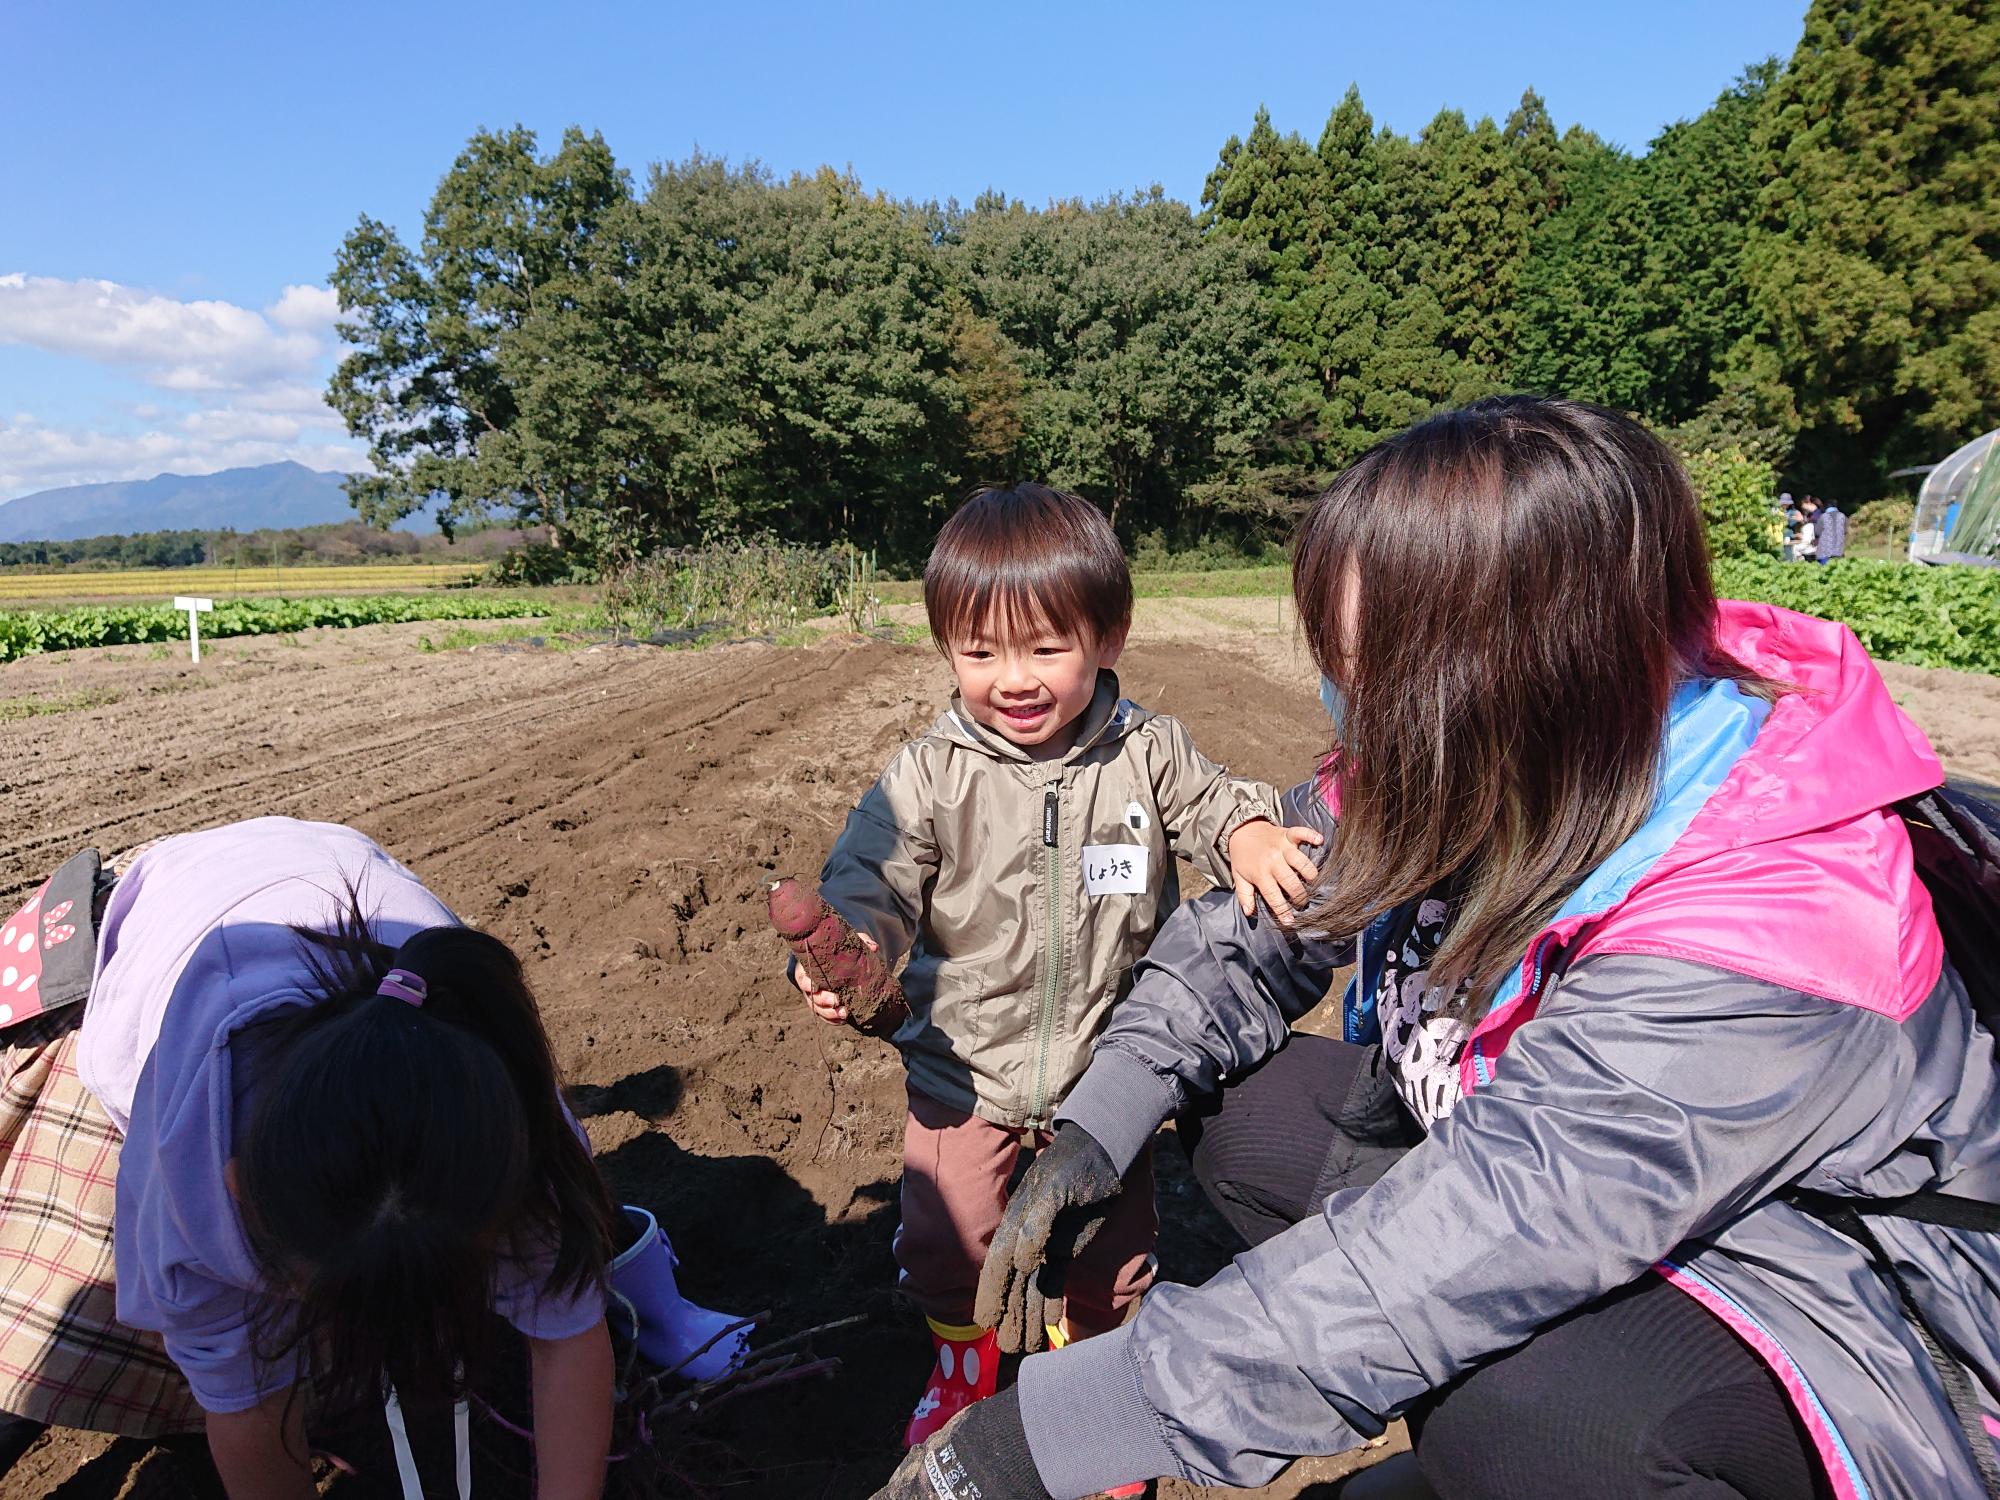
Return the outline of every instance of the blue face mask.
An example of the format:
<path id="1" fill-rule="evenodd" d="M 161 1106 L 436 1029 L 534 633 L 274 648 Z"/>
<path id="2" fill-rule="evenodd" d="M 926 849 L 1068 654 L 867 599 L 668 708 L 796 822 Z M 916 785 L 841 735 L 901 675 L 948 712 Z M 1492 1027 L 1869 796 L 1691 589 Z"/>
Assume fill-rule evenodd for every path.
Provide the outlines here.
<path id="1" fill-rule="evenodd" d="M 1344 736 L 1344 723 L 1347 705 L 1345 696 L 1340 688 L 1330 679 L 1322 676 L 1319 697 L 1324 708 L 1332 721 L 1336 736 Z"/>

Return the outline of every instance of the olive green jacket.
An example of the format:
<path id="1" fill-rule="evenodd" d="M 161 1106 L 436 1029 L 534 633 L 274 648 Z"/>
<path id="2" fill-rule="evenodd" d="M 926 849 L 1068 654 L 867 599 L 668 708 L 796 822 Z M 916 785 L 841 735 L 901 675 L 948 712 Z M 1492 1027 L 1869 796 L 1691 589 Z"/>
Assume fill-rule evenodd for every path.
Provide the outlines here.
<path id="1" fill-rule="evenodd" d="M 1275 789 L 1234 778 L 1199 754 L 1182 724 L 1120 699 L 1116 676 L 1102 671 L 1073 748 L 1062 759 L 1041 762 L 973 721 L 956 700 L 921 738 L 903 749 L 853 811 L 821 874 L 821 894 L 849 923 L 873 937 L 892 962 L 908 954 L 902 980 L 912 1013 L 896 1035 L 913 1087 L 945 1103 L 1012 1127 L 1044 1127 L 1087 1064 L 1091 1050 L 1161 922 L 1180 901 L 1172 854 L 1187 858 L 1218 884 L 1228 881 L 1227 838 L 1242 822 L 1279 815 Z"/>

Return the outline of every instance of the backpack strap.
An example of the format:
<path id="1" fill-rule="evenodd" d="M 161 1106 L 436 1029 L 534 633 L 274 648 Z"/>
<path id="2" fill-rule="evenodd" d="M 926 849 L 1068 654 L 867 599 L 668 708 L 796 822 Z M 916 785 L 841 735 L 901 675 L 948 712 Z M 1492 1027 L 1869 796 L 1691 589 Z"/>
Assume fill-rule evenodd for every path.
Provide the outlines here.
<path id="1" fill-rule="evenodd" d="M 1944 786 L 1891 805 L 1910 837 L 1915 870 L 1929 894 L 1946 951 L 1968 994 L 1975 1016 L 2000 1035 L 2000 812 L 1971 795 Z"/>

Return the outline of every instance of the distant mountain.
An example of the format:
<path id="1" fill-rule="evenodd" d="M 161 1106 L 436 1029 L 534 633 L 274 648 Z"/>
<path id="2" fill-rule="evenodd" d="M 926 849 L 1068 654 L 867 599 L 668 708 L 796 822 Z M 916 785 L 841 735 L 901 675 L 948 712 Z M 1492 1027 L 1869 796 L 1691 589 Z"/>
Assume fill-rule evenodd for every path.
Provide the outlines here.
<path id="1" fill-rule="evenodd" d="M 0 505 L 0 541 L 69 540 L 93 536 L 163 530 L 205 530 L 301 527 L 355 519 L 355 513 L 341 486 L 345 475 L 311 470 L 295 462 L 288 461 L 194 476 L 163 474 L 148 480 L 84 485 L 41 491 Z"/>

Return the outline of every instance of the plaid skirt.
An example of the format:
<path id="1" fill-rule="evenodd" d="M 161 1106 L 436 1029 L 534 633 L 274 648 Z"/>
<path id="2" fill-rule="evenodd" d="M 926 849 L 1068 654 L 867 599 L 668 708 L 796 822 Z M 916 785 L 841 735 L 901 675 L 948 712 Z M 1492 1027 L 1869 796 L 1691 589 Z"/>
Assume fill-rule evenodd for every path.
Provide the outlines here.
<path id="1" fill-rule="evenodd" d="M 0 1412 L 55 1425 L 139 1438 L 201 1431 L 205 1420 L 184 1377 L 169 1357 L 158 1335 L 121 1326 L 115 1316 L 113 1224 L 121 1134 L 77 1076 L 75 1061 L 83 1005 L 74 1005 L 0 1031 Z"/>

